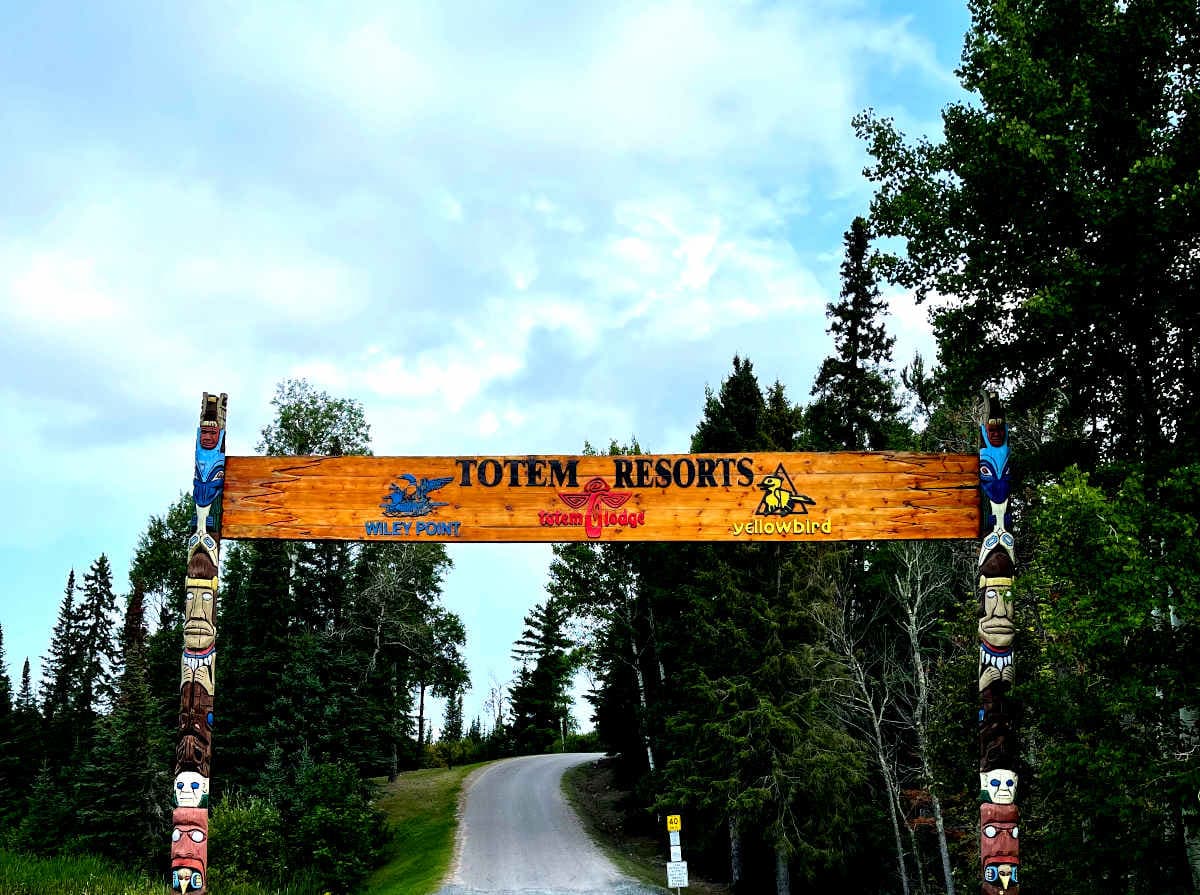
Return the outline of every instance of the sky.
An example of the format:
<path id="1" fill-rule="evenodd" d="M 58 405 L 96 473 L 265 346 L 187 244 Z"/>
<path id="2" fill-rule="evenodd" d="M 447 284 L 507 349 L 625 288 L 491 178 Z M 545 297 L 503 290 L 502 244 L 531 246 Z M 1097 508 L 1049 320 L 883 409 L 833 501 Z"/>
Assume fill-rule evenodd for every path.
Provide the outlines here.
<path id="1" fill-rule="evenodd" d="M 824 307 L 838 296 L 843 231 L 870 206 L 867 157 L 850 120 L 869 106 L 911 135 L 938 135 L 940 108 L 963 97 L 954 74 L 969 18 L 962 0 L 609 3 L 22 4 L 6 11 L 0 38 L 0 171 L 0 401 L 7 433 L 0 475 L 0 623 L 13 683 L 28 656 L 36 683 L 67 575 L 106 553 L 123 594 L 137 535 L 190 485 L 201 393 L 228 392 L 228 454 L 253 454 L 277 384 L 293 377 L 364 406 L 377 456 L 566 453 L 636 437 L 646 452 L 685 452 L 703 410 L 705 387 L 718 388 L 736 353 L 751 360 L 763 388 L 778 379 L 803 403 L 821 360 L 832 351 Z M 466 698 L 467 718 L 479 713 L 489 688 L 512 677 L 511 648 L 529 608 L 543 598 L 549 545 L 453 545 L 443 601 L 466 621 L 473 688 Z M 933 350 L 925 309 L 889 287 L 897 366 Z"/>

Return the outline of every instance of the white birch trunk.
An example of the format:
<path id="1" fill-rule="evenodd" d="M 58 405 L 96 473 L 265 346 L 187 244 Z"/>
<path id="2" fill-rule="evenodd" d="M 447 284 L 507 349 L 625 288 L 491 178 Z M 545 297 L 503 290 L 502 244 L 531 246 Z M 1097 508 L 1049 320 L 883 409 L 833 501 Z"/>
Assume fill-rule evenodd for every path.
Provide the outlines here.
<path id="1" fill-rule="evenodd" d="M 781 846 L 776 848 L 776 895 L 790 895 L 790 875 L 788 858 L 784 849 Z"/>

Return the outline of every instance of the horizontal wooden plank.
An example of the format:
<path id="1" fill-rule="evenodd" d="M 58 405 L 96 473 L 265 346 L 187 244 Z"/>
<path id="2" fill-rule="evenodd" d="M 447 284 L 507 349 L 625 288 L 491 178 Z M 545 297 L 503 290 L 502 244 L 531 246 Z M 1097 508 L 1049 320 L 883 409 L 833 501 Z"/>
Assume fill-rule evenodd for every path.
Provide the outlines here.
<path id="1" fill-rule="evenodd" d="M 940 539 L 979 536 L 978 459 L 976 455 L 886 452 L 602 456 L 411 457 L 227 457 L 221 529 L 224 538 L 537 542 L 604 540 L 671 541 Z"/>

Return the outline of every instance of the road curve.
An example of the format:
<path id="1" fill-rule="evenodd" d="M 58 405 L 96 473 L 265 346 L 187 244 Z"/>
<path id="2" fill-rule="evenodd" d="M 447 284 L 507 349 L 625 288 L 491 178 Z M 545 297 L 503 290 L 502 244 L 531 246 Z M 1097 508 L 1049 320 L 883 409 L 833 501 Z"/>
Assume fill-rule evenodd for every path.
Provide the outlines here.
<path id="1" fill-rule="evenodd" d="M 591 841 L 560 791 L 562 774 L 570 767 L 603 757 L 599 752 L 518 757 L 490 764 L 469 777 L 465 787 L 465 804 L 457 835 L 455 860 L 451 876 L 437 895 L 597 895 L 654 895 L 654 891 L 624 877 Z"/>

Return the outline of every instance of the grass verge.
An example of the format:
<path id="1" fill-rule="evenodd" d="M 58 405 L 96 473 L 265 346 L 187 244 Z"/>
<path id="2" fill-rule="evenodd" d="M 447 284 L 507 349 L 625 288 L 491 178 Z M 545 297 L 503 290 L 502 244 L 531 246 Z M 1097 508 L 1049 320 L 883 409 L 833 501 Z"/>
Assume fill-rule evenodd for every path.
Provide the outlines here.
<path id="1" fill-rule="evenodd" d="M 427 769 L 401 773 L 391 785 L 383 781 L 381 795 L 376 804 L 385 814 L 393 829 L 393 835 L 386 857 L 386 863 L 369 877 L 362 888 L 363 892 L 375 895 L 429 895 L 437 890 L 448 872 L 453 855 L 459 800 L 465 777 L 485 762 L 451 769 Z"/>
<path id="2" fill-rule="evenodd" d="M 167 882 L 153 879 L 147 874 L 120 868 L 97 856 L 89 855 L 64 855 L 44 857 L 0 849 L 0 895 L 171 895 Z M 311 895 L 318 890 L 313 886 L 296 885 L 279 888 L 263 887 L 250 883 L 229 883 L 220 881 L 215 873 L 209 880 L 210 890 L 225 895 Z"/>
<path id="3" fill-rule="evenodd" d="M 164 895 L 167 891 L 165 884 L 154 882 L 143 874 L 122 870 L 97 857 L 89 856 L 62 856 L 46 858 L 0 849 L 0 891 L 6 895 L 106 895 Z"/>
<path id="4" fill-rule="evenodd" d="M 575 809 L 591 837 L 622 873 L 641 883 L 663 892 L 674 892 L 664 888 L 666 873 L 666 830 L 661 831 L 661 840 L 638 830 L 646 825 L 632 793 L 619 786 L 607 760 L 592 763 L 586 763 L 570 769 L 563 776 L 562 789 L 567 800 Z M 728 895 L 729 889 L 725 886 L 709 882 L 690 874 L 688 895 Z"/>

